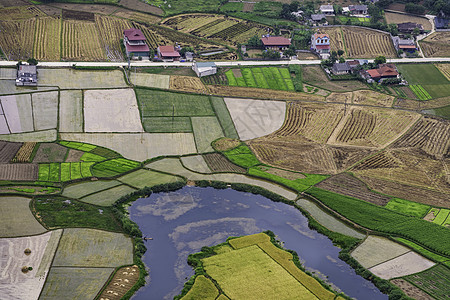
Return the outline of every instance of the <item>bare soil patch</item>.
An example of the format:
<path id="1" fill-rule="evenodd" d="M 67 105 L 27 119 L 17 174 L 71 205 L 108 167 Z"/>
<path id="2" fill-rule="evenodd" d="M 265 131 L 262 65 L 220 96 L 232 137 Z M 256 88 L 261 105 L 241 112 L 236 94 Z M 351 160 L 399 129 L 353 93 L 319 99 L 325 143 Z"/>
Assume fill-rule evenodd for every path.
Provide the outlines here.
<path id="1" fill-rule="evenodd" d="M 299 179 L 306 178 L 306 176 L 300 173 L 297 173 L 285 170 L 274 168 L 268 168 L 265 172 L 282 177 L 290 180 L 294 180 Z"/>
<path id="2" fill-rule="evenodd" d="M 20 0 L 0 0 L 0 5 L 4 7 L 18 6 L 22 6 L 29 5 L 29 3 L 28 1 Z"/>
<path id="3" fill-rule="evenodd" d="M 334 192 L 348 196 L 357 198 L 377 205 L 383 206 L 389 202 L 390 198 L 386 196 L 373 192 L 369 190 L 365 183 L 347 173 L 343 173 L 331 177 L 319 183 L 317 187 Z"/>
<path id="4" fill-rule="evenodd" d="M 176 90 L 196 93 L 201 94 L 205 94 L 208 92 L 206 88 L 203 84 L 200 78 L 189 76 L 184 76 L 170 75 L 169 89 L 173 89 Z"/>
<path id="5" fill-rule="evenodd" d="M 244 3 L 243 12 L 249 12 L 253 11 L 254 7 L 254 3 L 246 3 L 248 2 Z"/>
<path id="6" fill-rule="evenodd" d="M 101 14 L 105 14 L 109 15 L 111 14 L 118 9 L 117 6 L 102 4 L 88 4 L 66 3 L 52 3 L 52 6 L 58 8 L 67 10 L 71 10 L 85 12 L 93 12 Z"/>
<path id="7" fill-rule="evenodd" d="M 139 269 L 136 265 L 132 265 L 134 266 L 123 267 L 117 270 L 113 277 L 101 294 L 99 298 L 100 299 L 119 300 L 132 288 L 139 278 L 139 273 L 140 273 Z"/>
<path id="8" fill-rule="evenodd" d="M 65 161 L 68 162 L 79 162 L 81 158 L 84 154 L 84 152 L 82 151 L 77 150 L 73 149 L 69 149 L 69 151 L 67 157 Z"/>
<path id="9" fill-rule="evenodd" d="M 213 143 L 213 146 L 215 150 L 220 151 L 226 151 L 236 147 L 241 143 L 239 140 L 228 138 L 224 137 L 224 138 L 219 139 Z"/>
<path id="10" fill-rule="evenodd" d="M 153 14 L 161 16 L 165 13 L 163 10 L 157 7 L 138 0 L 122 0 L 118 3 L 123 6 L 131 9 Z"/>
<path id="11" fill-rule="evenodd" d="M 57 16 L 61 15 L 62 11 L 62 9 L 57 7 L 54 7 L 50 5 L 39 5 L 39 9 L 44 13 L 49 16 Z"/>
<path id="12" fill-rule="evenodd" d="M 7 163 L 11 161 L 15 156 L 18 151 L 21 147 L 22 143 L 7 142 L 1 141 L 0 142 L 0 163 Z"/>
<path id="13" fill-rule="evenodd" d="M 232 72 L 235 77 L 242 77 L 242 73 L 240 69 L 232 69 Z"/>
<path id="14" fill-rule="evenodd" d="M 397 286 L 408 296 L 414 299 L 421 300 L 430 300 L 434 299 L 434 298 L 415 286 L 404 280 L 399 278 L 400 279 L 394 279 L 390 281 Z"/>
<path id="15" fill-rule="evenodd" d="M 38 164 L 0 164 L 0 180 L 38 180 Z"/>
<path id="16" fill-rule="evenodd" d="M 387 24 L 399 24 L 401 23 L 412 22 L 424 25 L 423 26 L 424 30 L 431 30 L 432 26 L 430 22 L 427 18 L 410 15 L 395 13 L 389 12 L 385 12 L 385 16 Z"/>
<path id="17" fill-rule="evenodd" d="M 67 10 L 63 9 L 62 14 L 63 19 L 66 20 L 78 20 L 95 22 L 95 18 L 94 13 L 90 12 L 77 11 L 71 10 Z"/>
<path id="18" fill-rule="evenodd" d="M 67 148 L 55 143 L 41 143 L 33 161 L 34 163 L 49 162 L 63 162 L 65 157 L 68 150 Z"/>
<path id="19" fill-rule="evenodd" d="M 393 3 L 388 6 L 388 9 L 402 12 L 405 12 L 405 4 L 401 3 Z"/>
<path id="20" fill-rule="evenodd" d="M 211 170 L 213 172 L 221 172 L 242 173 L 242 174 L 246 173 L 246 170 L 232 163 L 222 155 L 218 153 L 213 153 L 209 154 L 204 154 L 203 157 L 208 166 Z"/>

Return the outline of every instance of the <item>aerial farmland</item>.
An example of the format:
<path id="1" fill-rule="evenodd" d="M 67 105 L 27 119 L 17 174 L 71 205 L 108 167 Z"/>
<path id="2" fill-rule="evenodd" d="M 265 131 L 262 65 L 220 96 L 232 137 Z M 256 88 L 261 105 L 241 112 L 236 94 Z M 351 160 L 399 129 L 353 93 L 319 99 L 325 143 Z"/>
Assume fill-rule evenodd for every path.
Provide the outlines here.
<path id="1" fill-rule="evenodd" d="M 266 299 L 447 299 L 450 282 L 450 58 L 447 28 L 449 17 L 432 3 L 411 4 L 332 1 L 332 5 L 283 1 L 231 2 L 214 0 L 196 1 L 155 0 L 55 1 L 0 0 L 0 243 L 0 294 L 2 299 Z"/>

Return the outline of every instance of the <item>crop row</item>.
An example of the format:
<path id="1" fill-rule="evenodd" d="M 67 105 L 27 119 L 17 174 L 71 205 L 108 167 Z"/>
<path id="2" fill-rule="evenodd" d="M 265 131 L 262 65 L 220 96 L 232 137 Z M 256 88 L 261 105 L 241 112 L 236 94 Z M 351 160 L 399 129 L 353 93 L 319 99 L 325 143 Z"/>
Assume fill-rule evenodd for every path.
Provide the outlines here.
<path id="1" fill-rule="evenodd" d="M 65 59 L 88 60 L 92 59 L 99 60 L 105 60 L 105 54 L 99 39 L 99 34 L 95 23 L 87 22 L 67 21 L 63 21 L 62 44 L 62 58 Z"/>
<path id="2" fill-rule="evenodd" d="M 34 56 L 37 60 L 60 61 L 60 42 L 61 24 L 61 20 L 56 18 L 48 17 L 37 19 L 34 48 L 33 52 Z"/>
<path id="3" fill-rule="evenodd" d="M 417 286 L 418 286 L 436 299 L 448 299 L 448 288 L 450 285 L 450 269 L 443 265 L 437 265 L 437 266 L 422 272 L 404 277 L 406 280 Z"/>
<path id="4" fill-rule="evenodd" d="M 256 165 L 260 163 L 256 157 L 249 148 L 245 144 L 241 144 L 240 146 L 224 152 L 223 153 L 229 160 L 235 164 L 244 168 L 248 168 Z"/>
<path id="5" fill-rule="evenodd" d="M 64 141 L 60 141 L 59 143 L 64 146 L 78 150 L 88 152 L 94 150 L 97 146 L 89 144 L 78 142 L 72 142 Z"/>
<path id="6" fill-rule="evenodd" d="M 372 132 L 375 129 L 376 117 L 371 114 L 364 112 L 360 110 L 352 110 L 351 115 L 338 135 L 336 141 L 346 142 L 361 139 L 368 137 Z"/>
<path id="7" fill-rule="evenodd" d="M 399 166 L 397 162 L 392 158 L 385 153 L 387 152 L 381 152 L 367 159 L 353 169 L 357 170 L 374 169 L 383 168 L 395 168 Z"/>
<path id="8" fill-rule="evenodd" d="M 414 93 L 420 100 L 428 100 L 432 99 L 432 98 L 426 90 L 420 85 L 410 85 L 410 88 Z"/>
<path id="9" fill-rule="evenodd" d="M 141 163 L 123 158 L 118 158 L 116 159 L 109 160 L 95 164 L 92 168 L 93 175 L 99 177 L 110 177 L 118 175 L 129 171 L 139 167 Z"/>
<path id="10" fill-rule="evenodd" d="M 91 167 L 95 162 L 74 162 L 72 163 L 49 163 L 39 165 L 39 171 L 38 175 L 39 181 L 47 181 L 56 182 L 63 181 L 61 182 L 77 179 L 84 178 L 92 176 Z"/>
<path id="11" fill-rule="evenodd" d="M 242 72 L 242 77 L 236 77 L 232 70 L 225 71 L 225 74 L 228 80 L 228 84 L 232 86 L 254 87 L 263 88 L 267 88 L 276 90 L 295 91 L 294 84 L 293 84 L 288 70 L 275 67 L 268 67 L 264 68 L 244 68 L 240 69 L 241 74 Z"/>
<path id="12" fill-rule="evenodd" d="M 106 55 L 109 60 L 114 61 L 119 61 L 124 60 L 120 44 L 120 39 L 123 38 L 123 30 L 130 28 L 132 28 L 131 22 L 127 20 L 123 19 L 106 16 L 102 16 L 96 15 L 95 18 L 97 27 L 99 31 L 100 35 L 100 40 L 104 47 L 106 51 Z"/>
<path id="13" fill-rule="evenodd" d="M 30 162 L 33 151 L 37 143 L 35 142 L 25 142 L 20 148 L 12 160 L 12 162 L 17 162 L 21 163 Z"/>
<path id="14" fill-rule="evenodd" d="M 385 34 L 369 32 L 364 31 L 364 32 L 355 31 L 347 28 L 343 28 L 344 38 L 348 53 L 348 57 L 363 57 L 383 55 L 386 56 L 391 57 L 395 56 L 395 50 L 389 35 Z"/>
<path id="15" fill-rule="evenodd" d="M 36 21 L 35 19 L 30 19 L 23 21 L 8 21 L 0 22 L 0 46 L 8 60 L 15 60 L 26 59 L 32 57 L 32 53 L 34 41 L 34 37 Z"/>

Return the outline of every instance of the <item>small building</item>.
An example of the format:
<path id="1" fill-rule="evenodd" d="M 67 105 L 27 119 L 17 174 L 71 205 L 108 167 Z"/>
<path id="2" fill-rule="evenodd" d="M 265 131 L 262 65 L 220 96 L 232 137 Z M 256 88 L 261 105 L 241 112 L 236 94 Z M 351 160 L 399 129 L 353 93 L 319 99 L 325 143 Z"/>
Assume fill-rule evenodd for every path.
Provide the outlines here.
<path id="1" fill-rule="evenodd" d="M 353 60 L 345 62 L 347 63 L 351 70 L 352 71 L 356 68 L 361 65 L 359 60 Z"/>
<path id="2" fill-rule="evenodd" d="M 328 35 L 326 34 L 316 33 L 312 35 L 311 40 L 311 50 L 312 50 L 319 54 L 323 58 L 325 57 L 323 56 L 328 56 L 330 52 L 330 39 Z"/>
<path id="3" fill-rule="evenodd" d="M 366 5 L 349 5 L 348 8 L 351 14 L 356 15 L 367 15 L 368 13 L 368 6 Z"/>
<path id="4" fill-rule="evenodd" d="M 417 28 L 418 28 L 421 34 L 424 30 L 423 25 L 412 22 L 407 22 L 405 23 L 401 23 L 397 25 L 398 27 L 399 32 L 408 33 L 410 34 L 411 33 Z"/>
<path id="5" fill-rule="evenodd" d="M 433 19 L 435 20 L 434 21 L 436 29 L 447 29 L 449 26 L 449 20 L 444 18 L 438 17 L 437 17 Z"/>
<path id="6" fill-rule="evenodd" d="M 125 48 L 127 56 L 131 58 L 138 57 L 149 58 L 149 53 L 150 49 L 146 42 L 146 38 L 140 29 L 131 28 L 133 29 L 127 29 L 123 31 L 124 37 L 123 41 Z"/>
<path id="7" fill-rule="evenodd" d="M 35 65 L 23 64 L 19 65 L 17 72 L 16 85 L 17 86 L 37 86 L 37 66 Z"/>
<path id="8" fill-rule="evenodd" d="M 327 4 L 329 5 L 321 5 L 319 9 L 322 14 L 329 15 L 334 15 L 334 10 L 333 5 Z"/>
<path id="9" fill-rule="evenodd" d="M 298 18 L 302 17 L 304 12 L 301 10 L 299 10 L 295 12 L 291 12 L 291 16 L 292 15 L 297 18 Z"/>
<path id="10" fill-rule="evenodd" d="M 399 74 L 394 64 L 381 64 L 375 69 L 371 69 L 366 71 L 369 76 L 375 81 L 378 81 L 382 79 L 389 78 L 398 78 Z"/>
<path id="11" fill-rule="evenodd" d="M 332 73 L 335 75 L 340 75 L 349 74 L 351 70 L 351 69 L 348 63 L 346 62 L 342 63 L 334 63 L 332 67 Z"/>
<path id="12" fill-rule="evenodd" d="M 193 61 L 194 53 L 192 52 L 185 52 L 185 60 L 189 62 L 192 62 Z"/>
<path id="13" fill-rule="evenodd" d="M 324 14 L 312 14 L 311 16 L 311 20 L 314 22 L 321 22 L 324 18 L 326 21 L 326 15 Z"/>
<path id="14" fill-rule="evenodd" d="M 403 39 L 399 37 L 395 36 L 392 38 L 394 46 L 397 51 L 401 50 L 405 52 L 414 53 L 416 50 L 417 52 L 417 47 L 413 39 Z"/>
<path id="15" fill-rule="evenodd" d="M 176 50 L 174 46 L 159 46 L 158 45 L 157 52 L 158 57 L 164 61 L 179 61 L 181 56 L 179 52 Z"/>
<path id="16" fill-rule="evenodd" d="M 261 38 L 262 43 L 265 49 L 265 50 L 269 50 L 282 51 L 287 50 L 291 44 L 291 40 L 287 38 L 279 36 L 265 36 Z"/>
<path id="17" fill-rule="evenodd" d="M 215 63 L 213 62 L 195 62 L 194 64 L 193 62 L 192 68 L 197 75 L 198 77 L 202 77 L 215 74 L 217 73 L 217 67 Z"/>

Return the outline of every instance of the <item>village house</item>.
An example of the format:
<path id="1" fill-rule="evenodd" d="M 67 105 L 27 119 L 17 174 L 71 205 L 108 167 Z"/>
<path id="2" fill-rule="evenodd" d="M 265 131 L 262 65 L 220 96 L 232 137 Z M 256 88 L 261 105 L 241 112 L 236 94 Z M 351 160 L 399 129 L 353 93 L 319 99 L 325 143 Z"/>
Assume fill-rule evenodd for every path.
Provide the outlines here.
<path id="1" fill-rule="evenodd" d="M 348 63 L 346 62 L 342 63 L 334 63 L 332 67 L 332 73 L 335 75 L 340 75 L 349 74 L 351 70 L 351 69 Z"/>
<path id="2" fill-rule="evenodd" d="M 20 64 L 17 71 L 16 86 L 37 86 L 37 65 Z"/>
<path id="3" fill-rule="evenodd" d="M 386 78 L 398 78 L 399 74 L 394 64 L 381 64 L 375 69 L 371 69 L 366 71 L 366 73 L 369 77 L 375 81 L 379 81 Z"/>
<path id="4" fill-rule="evenodd" d="M 414 53 L 416 50 L 417 52 L 417 47 L 413 39 L 403 39 L 399 37 L 396 36 L 392 37 L 392 38 L 394 46 L 397 51 L 401 50 L 405 52 Z"/>
<path id="5" fill-rule="evenodd" d="M 327 15 L 332 15 L 330 16 L 334 15 L 334 10 L 333 5 L 327 4 L 329 5 L 321 5 L 319 9 L 321 13 Z"/>
<path id="6" fill-rule="evenodd" d="M 320 22 L 325 19 L 325 23 L 324 21 L 325 25 L 327 22 L 326 23 L 326 18 L 325 14 L 313 14 L 310 16 L 312 21 L 316 23 Z"/>
<path id="7" fill-rule="evenodd" d="M 417 28 L 418 28 L 421 34 L 424 30 L 423 26 L 424 25 L 411 22 L 407 22 L 405 23 L 401 23 L 397 25 L 398 27 L 399 32 L 412 34 L 411 33 Z"/>
<path id="8" fill-rule="evenodd" d="M 215 63 L 213 62 L 194 62 L 192 66 L 192 70 L 196 73 L 198 77 L 202 77 L 215 74 L 217 73 L 217 67 Z"/>
<path id="9" fill-rule="evenodd" d="M 279 36 L 265 36 L 261 38 L 262 43 L 265 49 L 265 50 L 284 51 L 288 49 L 291 44 L 291 40 L 287 38 Z"/>
<path id="10" fill-rule="evenodd" d="M 358 60 L 353 60 L 345 62 L 347 63 L 351 70 L 352 71 L 356 68 L 361 65 L 360 61 Z"/>
<path id="11" fill-rule="evenodd" d="M 368 13 L 368 6 L 366 5 L 349 5 L 348 8 L 350 13 L 354 15 L 367 15 Z"/>
<path id="12" fill-rule="evenodd" d="M 311 50 L 314 51 L 319 54 L 322 58 L 326 58 L 329 56 L 330 50 L 330 39 L 328 35 L 326 34 L 316 33 L 312 35 L 311 40 Z"/>
<path id="13" fill-rule="evenodd" d="M 181 56 L 179 52 L 176 50 L 174 46 L 158 46 L 157 50 L 157 54 L 160 59 L 164 61 L 179 61 Z"/>
<path id="14" fill-rule="evenodd" d="M 140 57 L 148 59 L 149 57 L 149 53 L 150 49 L 146 42 L 146 39 L 141 30 L 133 28 L 131 29 L 127 29 L 123 31 L 124 37 L 123 41 L 125 48 L 127 56 L 131 58 Z"/>

